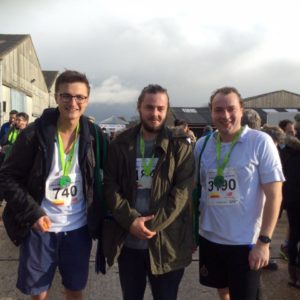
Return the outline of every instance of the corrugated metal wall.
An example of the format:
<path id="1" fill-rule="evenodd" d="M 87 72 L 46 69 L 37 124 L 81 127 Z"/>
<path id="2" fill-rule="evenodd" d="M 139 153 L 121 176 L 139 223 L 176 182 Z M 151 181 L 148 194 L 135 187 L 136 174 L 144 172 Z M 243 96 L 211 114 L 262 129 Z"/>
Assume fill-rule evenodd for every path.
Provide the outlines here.
<path id="1" fill-rule="evenodd" d="M 247 99 L 243 102 L 245 107 L 258 108 L 300 108 L 300 96 L 296 94 L 290 93 L 286 91 L 280 91 L 272 93 Z"/>
<path id="2" fill-rule="evenodd" d="M 11 101 L 17 101 L 9 104 L 8 108 L 20 110 L 13 105 L 21 105 L 24 109 L 28 108 L 27 114 L 36 116 L 40 115 L 45 108 L 49 106 L 49 97 L 47 88 L 43 74 L 34 48 L 30 37 L 28 37 L 19 45 L 5 56 L 4 56 L 2 64 L 3 68 L 3 84 L 11 88 L 12 88 L 12 94 L 14 89 L 23 94 L 23 100 L 22 104 L 16 100 L 12 96 Z M 26 97 L 32 98 L 32 108 L 28 107 L 31 104 L 26 102 Z"/>

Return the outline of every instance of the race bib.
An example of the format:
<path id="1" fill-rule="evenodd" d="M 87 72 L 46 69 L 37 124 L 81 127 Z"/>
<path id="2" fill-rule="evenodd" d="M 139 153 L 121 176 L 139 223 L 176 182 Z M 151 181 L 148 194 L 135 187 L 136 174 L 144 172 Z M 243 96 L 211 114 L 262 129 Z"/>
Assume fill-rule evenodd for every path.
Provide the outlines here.
<path id="1" fill-rule="evenodd" d="M 82 195 L 82 183 L 80 179 L 76 179 L 76 174 L 69 174 L 71 181 L 69 185 L 64 187 L 61 187 L 59 183 L 62 174 L 61 172 L 59 176 L 54 176 L 48 177 L 48 178 L 46 182 L 46 197 L 48 201 L 57 206 L 63 205 L 68 206 L 77 203 Z"/>
<path id="2" fill-rule="evenodd" d="M 226 168 L 223 173 L 224 181 L 223 185 L 220 187 L 216 187 L 214 183 L 214 179 L 218 173 L 216 169 L 212 170 L 208 170 L 206 183 L 208 199 L 208 205 L 237 205 L 240 201 L 240 195 L 237 177 L 236 170 L 233 168 Z"/>
<path id="3" fill-rule="evenodd" d="M 151 189 L 152 185 L 152 179 L 154 174 L 155 168 L 157 164 L 158 158 L 155 158 L 154 157 L 151 171 L 150 176 L 147 176 L 144 171 L 142 164 L 142 158 L 137 158 L 136 161 L 136 168 L 137 188 L 140 189 Z M 150 158 L 146 158 L 145 160 L 148 165 Z"/>

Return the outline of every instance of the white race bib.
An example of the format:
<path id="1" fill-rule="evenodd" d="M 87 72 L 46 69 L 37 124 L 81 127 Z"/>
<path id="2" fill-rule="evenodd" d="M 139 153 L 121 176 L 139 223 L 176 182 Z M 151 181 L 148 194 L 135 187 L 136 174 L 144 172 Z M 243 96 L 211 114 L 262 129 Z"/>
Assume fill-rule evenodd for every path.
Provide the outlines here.
<path id="1" fill-rule="evenodd" d="M 224 180 L 224 184 L 220 187 L 216 187 L 213 182 L 217 174 L 217 169 L 209 170 L 208 169 L 206 183 L 208 199 L 208 205 L 237 205 L 240 201 L 240 195 L 237 177 L 236 169 L 232 168 L 225 168 L 223 174 Z"/>
<path id="2" fill-rule="evenodd" d="M 59 182 L 61 175 L 62 177 L 62 172 L 57 176 L 49 176 L 46 182 L 46 196 L 47 200 L 51 202 L 53 204 L 58 206 L 62 205 L 69 206 L 69 205 L 77 203 L 79 201 L 82 194 L 82 183 L 80 180 L 76 180 L 76 174 L 69 174 L 71 181 L 69 185 L 65 187 L 60 187 Z"/>
<path id="3" fill-rule="evenodd" d="M 150 176 L 146 176 L 142 165 L 142 158 L 137 158 L 136 161 L 136 169 L 137 181 L 138 189 L 151 189 L 152 185 L 152 178 L 154 174 L 155 168 L 157 164 L 158 160 L 158 158 L 154 158 L 153 161 L 152 168 Z M 146 164 L 148 164 L 150 160 L 150 158 L 145 158 Z"/>

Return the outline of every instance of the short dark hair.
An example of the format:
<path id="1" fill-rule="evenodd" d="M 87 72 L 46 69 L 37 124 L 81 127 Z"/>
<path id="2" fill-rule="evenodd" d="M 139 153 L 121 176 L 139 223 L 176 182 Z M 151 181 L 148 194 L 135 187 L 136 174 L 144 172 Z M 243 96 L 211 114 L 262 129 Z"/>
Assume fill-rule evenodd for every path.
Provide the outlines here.
<path id="1" fill-rule="evenodd" d="M 184 127 L 188 126 L 188 124 L 185 120 L 181 119 L 176 119 L 174 122 L 174 126 L 184 126 Z"/>
<path id="2" fill-rule="evenodd" d="M 11 110 L 9 113 L 9 115 L 16 114 L 18 114 L 18 111 L 16 110 Z"/>
<path id="3" fill-rule="evenodd" d="M 144 87 L 140 94 L 138 98 L 137 107 L 140 108 L 142 102 L 146 94 L 152 94 L 163 93 L 167 96 L 168 104 L 168 110 L 169 108 L 169 96 L 166 89 L 157 84 L 149 84 L 148 86 Z"/>
<path id="4" fill-rule="evenodd" d="M 288 126 L 286 125 L 293 124 L 294 124 L 294 122 L 290 120 L 286 119 L 282 120 L 281 120 L 278 125 L 284 132 L 286 128 Z"/>
<path id="5" fill-rule="evenodd" d="M 231 94 L 229 93 L 234 93 L 238 96 L 241 107 L 245 107 L 244 106 L 241 95 L 235 87 L 223 87 L 218 89 L 213 92 L 210 98 L 209 106 L 210 110 L 212 108 L 212 104 L 213 100 L 218 93 L 220 93 L 226 95 Z"/>
<path id="6" fill-rule="evenodd" d="M 278 126 L 274 126 L 266 124 L 263 125 L 262 131 L 267 133 L 268 134 L 272 137 L 273 141 L 277 142 L 279 144 L 285 143 L 284 142 L 285 135 L 283 130 Z"/>
<path id="7" fill-rule="evenodd" d="M 22 117 L 24 120 L 28 122 L 29 120 L 29 115 L 28 114 L 24 112 L 19 112 L 21 113 L 17 113 L 16 117 L 19 118 L 17 117 Z"/>
<path id="8" fill-rule="evenodd" d="M 88 96 L 90 93 L 90 85 L 88 80 L 85 74 L 81 73 L 77 71 L 71 70 L 66 70 L 57 77 L 55 84 L 55 93 L 59 93 L 58 92 L 60 85 L 67 83 L 71 83 L 80 82 L 85 84 L 86 85 L 88 92 Z"/>

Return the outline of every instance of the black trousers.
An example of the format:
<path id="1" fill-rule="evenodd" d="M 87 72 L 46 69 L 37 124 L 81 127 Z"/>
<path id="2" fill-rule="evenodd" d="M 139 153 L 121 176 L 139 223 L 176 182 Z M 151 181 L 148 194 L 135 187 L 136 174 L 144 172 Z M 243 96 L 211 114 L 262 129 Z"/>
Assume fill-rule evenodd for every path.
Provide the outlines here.
<path id="1" fill-rule="evenodd" d="M 289 224 L 290 230 L 288 246 L 289 264 L 293 266 L 297 266 L 300 267 L 300 248 L 299 250 L 300 244 L 299 246 L 300 240 L 300 208 L 295 208 L 291 209 L 289 208 L 287 209 L 287 213 Z"/>
<path id="2" fill-rule="evenodd" d="M 183 276 L 184 269 L 175 270 L 161 275 L 152 275 L 150 268 L 149 250 L 140 250 L 123 247 L 122 251 L 118 259 L 119 271 L 119 276 L 122 290 L 123 300 L 143 300 L 146 286 L 146 280 L 148 276 L 153 297 L 154 300 L 176 300 L 180 282 Z"/>

